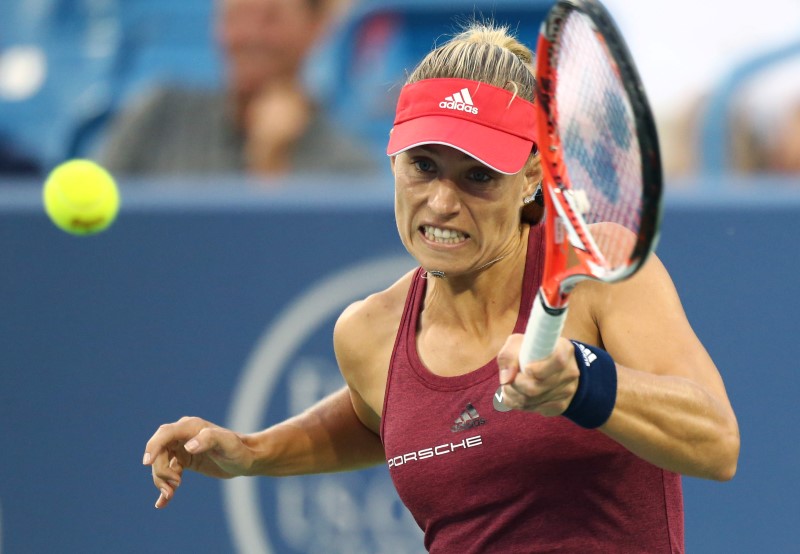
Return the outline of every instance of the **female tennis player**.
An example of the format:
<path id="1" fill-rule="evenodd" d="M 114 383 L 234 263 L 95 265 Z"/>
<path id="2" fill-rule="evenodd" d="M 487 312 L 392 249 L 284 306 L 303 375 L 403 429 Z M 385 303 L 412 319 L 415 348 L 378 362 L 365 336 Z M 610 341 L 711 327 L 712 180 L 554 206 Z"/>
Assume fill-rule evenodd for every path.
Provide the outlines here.
<path id="1" fill-rule="evenodd" d="M 588 280 L 575 287 L 563 333 L 551 357 L 519 367 L 520 339 L 543 272 L 543 234 L 536 194 L 543 172 L 535 145 L 533 53 L 501 28 L 476 24 L 429 54 L 412 73 L 402 91 L 388 151 L 395 180 L 395 216 L 401 241 L 421 266 L 386 289 L 346 308 L 334 331 L 335 352 L 346 386 L 299 416 L 247 436 L 192 416 L 160 427 L 147 443 L 144 457 L 160 494 L 155 507 L 164 508 L 174 497 L 186 469 L 214 477 L 279 476 L 350 470 L 387 462 L 397 492 L 425 533 L 425 547 L 432 552 L 682 552 L 684 548 L 681 474 L 722 481 L 734 477 L 740 444 L 737 422 L 718 370 L 691 328 L 669 276 L 655 255 L 631 278 L 614 286 Z M 499 378 L 505 395 L 503 412 L 492 404 Z M 587 389 L 585 364 L 592 365 L 593 384 Z"/>

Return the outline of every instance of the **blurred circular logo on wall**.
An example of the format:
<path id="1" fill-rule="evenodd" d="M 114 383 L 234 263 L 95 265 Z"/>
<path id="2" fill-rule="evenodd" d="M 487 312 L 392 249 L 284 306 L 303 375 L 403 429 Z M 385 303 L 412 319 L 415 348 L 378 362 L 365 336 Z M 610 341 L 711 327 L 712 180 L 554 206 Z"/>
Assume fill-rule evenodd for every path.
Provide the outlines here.
<path id="1" fill-rule="evenodd" d="M 242 553 L 315 552 L 359 554 L 422 552 L 422 533 L 396 495 L 385 466 L 362 471 L 275 479 L 235 479 L 222 482 L 226 516 L 237 551 Z M 236 385 L 227 424 L 238 432 L 254 432 L 301 412 L 343 385 L 332 350 L 332 329 L 338 316 L 347 305 L 385 288 L 414 266 L 413 259 L 403 256 L 389 256 L 365 261 L 326 276 L 293 299 L 265 330 L 246 363 Z"/>

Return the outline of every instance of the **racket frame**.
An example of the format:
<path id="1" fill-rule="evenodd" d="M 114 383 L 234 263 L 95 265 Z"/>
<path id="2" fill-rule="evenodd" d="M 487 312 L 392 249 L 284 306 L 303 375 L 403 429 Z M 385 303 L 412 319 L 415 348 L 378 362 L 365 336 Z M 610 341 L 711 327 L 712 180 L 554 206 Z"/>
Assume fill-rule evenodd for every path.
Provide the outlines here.
<path id="1" fill-rule="evenodd" d="M 542 23 L 537 46 L 537 84 L 536 101 L 539 135 L 537 143 L 542 157 L 543 182 L 542 187 L 545 205 L 545 260 L 542 283 L 533 304 L 519 353 L 520 369 L 532 361 L 543 359 L 551 355 L 563 330 L 566 319 L 569 294 L 580 281 L 588 279 L 611 283 L 630 277 L 643 265 L 657 244 L 662 214 L 661 204 L 663 180 L 661 160 L 655 122 L 639 75 L 624 39 L 607 10 L 597 0 L 558 0 Z M 641 169 L 643 186 L 639 230 L 627 264 L 609 270 L 574 197 L 565 162 L 561 153 L 562 145 L 558 128 L 558 108 L 555 98 L 557 75 L 553 66 L 558 54 L 555 48 L 563 26 L 572 11 L 580 12 L 587 17 L 614 65 L 633 109 L 634 123 L 642 160 Z M 492 405 L 502 413 L 511 409 L 503 403 L 503 386 L 495 394 Z M 568 268 L 570 245 L 578 260 L 577 264 Z"/>
<path id="2" fill-rule="evenodd" d="M 543 273 L 547 280 L 542 283 L 541 296 L 550 312 L 567 306 L 569 292 L 583 279 L 592 279 L 610 283 L 619 281 L 631 276 L 643 265 L 657 244 L 662 214 L 661 203 L 663 182 L 662 167 L 655 122 L 642 83 L 631 54 L 611 16 L 601 3 L 592 0 L 559 0 L 542 23 L 537 46 L 537 113 L 540 132 L 539 147 L 542 158 L 546 235 L 556 239 L 546 241 L 545 267 Z M 601 252 L 594 242 L 586 224 L 571 198 L 569 175 L 562 154 L 562 145 L 558 127 L 558 107 L 555 98 L 557 87 L 557 41 L 572 10 L 586 15 L 611 60 L 632 106 L 636 133 L 642 158 L 642 203 L 640 229 L 628 264 L 614 270 L 607 270 Z M 579 264 L 567 268 L 569 244 L 579 259 Z"/>

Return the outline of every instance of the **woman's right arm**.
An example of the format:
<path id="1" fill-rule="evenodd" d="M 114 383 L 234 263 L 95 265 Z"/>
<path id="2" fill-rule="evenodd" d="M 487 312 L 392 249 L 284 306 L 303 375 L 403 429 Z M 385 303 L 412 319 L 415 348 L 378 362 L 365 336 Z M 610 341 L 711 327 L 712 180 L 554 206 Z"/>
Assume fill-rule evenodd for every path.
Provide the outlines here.
<path id="1" fill-rule="evenodd" d="M 161 426 L 147 443 L 143 463 L 152 467 L 153 481 L 160 494 L 155 507 L 161 508 L 167 505 L 180 485 L 183 471 L 187 469 L 216 478 L 228 478 L 245 475 L 284 476 L 354 470 L 384 462 L 384 452 L 378 433 L 379 419 L 364 401 L 349 377 L 360 373 L 361 365 L 371 357 L 363 352 L 364 345 L 371 343 L 364 340 L 356 306 L 347 310 L 337 323 L 334 342 L 338 361 L 349 384 L 298 415 L 264 430 L 250 434 L 237 433 L 196 417 L 185 417 L 176 422 Z"/>

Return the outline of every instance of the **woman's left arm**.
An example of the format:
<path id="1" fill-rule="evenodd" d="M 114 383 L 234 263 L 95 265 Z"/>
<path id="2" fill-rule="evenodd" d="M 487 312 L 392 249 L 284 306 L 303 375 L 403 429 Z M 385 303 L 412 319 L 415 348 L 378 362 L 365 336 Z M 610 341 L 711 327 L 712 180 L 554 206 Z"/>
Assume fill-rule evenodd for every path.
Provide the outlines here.
<path id="1" fill-rule="evenodd" d="M 604 349 L 612 356 L 616 366 L 616 399 L 603 392 L 603 413 L 610 397 L 614 403 L 607 406 L 611 413 L 598 429 L 640 457 L 662 468 L 686 475 L 717 480 L 730 480 L 736 472 L 740 441 L 738 425 L 721 377 L 714 363 L 690 326 L 671 279 L 660 261 L 654 256 L 630 279 L 613 285 L 586 281 L 573 293 L 571 312 L 565 330 L 571 338 L 579 338 Z M 529 363 L 521 371 L 517 360 L 523 335 L 510 336 L 498 357 L 504 403 L 510 407 L 539 413 L 546 416 L 560 416 L 571 406 L 581 378 L 573 344 L 564 337 L 560 338 L 552 355 L 546 359 Z"/>
<path id="2" fill-rule="evenodd" d="M 714 363 L 690 326 L 672 281 L 662 263 L 653 255 L 636 275 L 627 281 L 613 285 L 591 284 L 590 308 L 600 333 L 603 348 L 611 354 L 617 365 L 617 398 L 610 417 L 600 430 L 642 458 L 660 467 L 686 475 L 719 480 L 730 480 L 736 471 L 740 442 L 738 425 L 721 377 Z"/>

